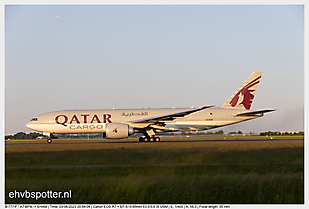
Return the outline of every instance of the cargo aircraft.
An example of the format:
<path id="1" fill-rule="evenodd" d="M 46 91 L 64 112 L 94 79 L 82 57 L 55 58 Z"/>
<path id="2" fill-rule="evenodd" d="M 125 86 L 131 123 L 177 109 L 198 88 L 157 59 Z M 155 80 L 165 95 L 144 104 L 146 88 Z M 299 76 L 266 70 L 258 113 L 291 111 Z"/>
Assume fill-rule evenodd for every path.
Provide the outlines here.
<path id="1" fill-rule="evenodd" d="M 213 108 L 216 105 L 208 105 L 195 108 L 179 108 L 157 109 L 129 109 L 95 110 L 79 110 L 57 111 L 44 114 L 34 117 L 28 122 L 26 126 L 31 129 L 43 133 L 47 138 L 48 143 L 52 142 L 50 135 L 56 133 L 60 134 L 85 133 L 103 133 L 103 138 L 110 139 L 118 139 L 125 138 L 135 133 L 143 133 L 144 136 L 139 138 L 139 142 L 160 142 L 160 138 L 155 134 L 159 132 L 188 131 L 202 131 L 229 125 L 262 117 L 264 113 L 275 111 L 275 109 L 250 110 L 256 91 L 263 72 L 253 72 L 251 75 L 229 99 L 220 107 Z"/>

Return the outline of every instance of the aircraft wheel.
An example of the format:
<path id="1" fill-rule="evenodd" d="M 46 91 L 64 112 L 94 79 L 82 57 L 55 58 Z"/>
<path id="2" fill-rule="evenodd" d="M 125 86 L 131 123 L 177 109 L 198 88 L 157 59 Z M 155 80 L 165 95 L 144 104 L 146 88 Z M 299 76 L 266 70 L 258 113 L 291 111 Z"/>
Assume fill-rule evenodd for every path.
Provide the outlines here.
<path id="1" fill-rule="evenodd" d="M 140 137 L 139 140 L 139 142 L 144 142 L 144 137 Z"/>
<path id="2" fill-rule="evenodd" d="M 47 143 L 50 143 L 48 144 L 52 143 L 52 140 L 51 139 L 47 139 Z"/>
<path id="3" fill-rule="evenodd" d="M 158 137 L 156 137 L 154 138 L 155 142 L 160 142 L 160 138 Z"/>
<path id="4" fill-rule="evenodd" d="M 155 141 L 154 137 L 150 137 L 150 142 L 154 142 Z"/>
<path id="5" fill-rule="evenodd" d="M 149 140 L 146 136 L 144 139 L 144 142 L 149 142 Z"/>

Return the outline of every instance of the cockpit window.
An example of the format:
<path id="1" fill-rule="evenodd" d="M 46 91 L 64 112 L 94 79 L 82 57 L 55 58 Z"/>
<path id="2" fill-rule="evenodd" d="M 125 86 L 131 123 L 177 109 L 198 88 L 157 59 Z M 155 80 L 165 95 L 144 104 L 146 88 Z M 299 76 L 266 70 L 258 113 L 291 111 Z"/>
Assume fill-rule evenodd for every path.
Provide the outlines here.
<path id="1" fill-rule="evenodd" d="M 33 118 L 29 121 L 38 121 L 38 118 Z"/>

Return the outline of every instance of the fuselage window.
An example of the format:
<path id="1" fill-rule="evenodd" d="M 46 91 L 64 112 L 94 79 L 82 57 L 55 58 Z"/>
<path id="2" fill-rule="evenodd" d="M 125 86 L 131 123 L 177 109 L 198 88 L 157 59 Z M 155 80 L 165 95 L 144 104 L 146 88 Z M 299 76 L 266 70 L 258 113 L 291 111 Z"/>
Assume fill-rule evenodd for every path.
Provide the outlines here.
<path id="1" fill-rule="evenodd" d="M 33 118 L 29 121 L 38 121 L 38 118 Z"/>

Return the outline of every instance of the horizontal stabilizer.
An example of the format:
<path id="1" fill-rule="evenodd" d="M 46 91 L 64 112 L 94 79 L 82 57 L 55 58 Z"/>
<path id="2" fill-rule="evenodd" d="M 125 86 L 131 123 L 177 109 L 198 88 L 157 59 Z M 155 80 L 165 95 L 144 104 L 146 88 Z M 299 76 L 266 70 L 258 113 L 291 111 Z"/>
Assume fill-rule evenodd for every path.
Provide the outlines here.
<path id="1" fill-rule="evenodd" d="M 252 116 L 261 115 L 261 116 L 265 113 L 269 112 L 276 111 L 276 109 L 265 109 L 265 110 L 249 111 L 238 113 L 234 115 L 237 116 L 245 116 L 243 117 L 248 116 Z"/>

